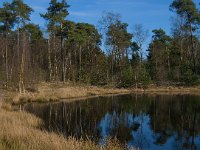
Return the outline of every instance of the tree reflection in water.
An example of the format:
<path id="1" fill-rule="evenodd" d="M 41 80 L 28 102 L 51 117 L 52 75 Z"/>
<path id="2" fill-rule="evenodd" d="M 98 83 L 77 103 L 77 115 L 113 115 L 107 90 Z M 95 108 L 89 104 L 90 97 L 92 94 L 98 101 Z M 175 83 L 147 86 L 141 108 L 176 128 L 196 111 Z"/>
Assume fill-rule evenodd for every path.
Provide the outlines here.
<path id="1" fill-rule="evenodd" d="M 62 133 L 65 137 L 72 136 L 78 138 L 90 139 L 100 144 L 104 144 L 106 139 L 110 137 L 118 139 L 123 144 L 128 144 L 128 147 L 135 146 L 133 147 L 144 149 L 200 149 L 200 96 L 184 95 L 123 95 L 125 96 L 103 97 L 93 99 L 89 99 L 85 101 L 79 101 L 68 103 L 60 102 L 62 103 L 36 104 L 27 104 L 24 109 L 38 116 L 44 120 L 44 125 L 47 130 L 54 132 Z"/>

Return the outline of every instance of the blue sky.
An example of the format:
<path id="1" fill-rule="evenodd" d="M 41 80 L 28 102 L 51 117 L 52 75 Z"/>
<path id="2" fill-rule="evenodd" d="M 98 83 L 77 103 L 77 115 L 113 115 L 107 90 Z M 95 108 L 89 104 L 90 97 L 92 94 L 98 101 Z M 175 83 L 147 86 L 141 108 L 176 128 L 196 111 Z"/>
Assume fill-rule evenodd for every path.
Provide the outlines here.
<path id="1" fill-rule="evenodd" d="M 169 6 L 173 0 L 67 0 L 68 4 L 70 5 L 69 12 L 70 14 L 67 19 L 77 22 L 85 22 L 97 25 L 98 21 L 101 18 L 103 11 L 113 12 L 120 13 L 123 21 L 128 23 L 130 32 L 132 31 L 134 24 L 143 24 L 143 26 L 151 32 L 154 29 L 163 28 L 170 35 L 170 19 L 174 14 L 169 11 Z M 39 16 L 39 13 L 45 13 L 46 9 L 49 5 L 49 0 L 24 0 L 24 2 L 31 6 L 35 10 L 31 17 L 32 22 L 38 24 L 42 27 L 46 26 L 45 25 L 45 21 Z M 9 2 L 12 0 L 1 0 L 0 4 L 2 4 L 1 2 Z M 197 3 L 198 3 L 198 0 L 193 0 Z"/>
<path id="2" fill-rule="evenodd" d="M 68 17 L 69 20 L 72 20 L 76 22 L 85 22 L 97 25 L 98 20 L 101 18 L 103 10 L 104 11 L 110 11 L 118 13 L 120 13 L 123 21 L 129 23 L 129 27 L 130 31 L 134 24 L 143 24 L 145 28 L 146 28 L 150 31 L 157 28 L 161 28 L 165 29 L 169 34 L 170 32 L 170 17 L 173 16 L 173 13 L 169 11 L 169 6 L 172 1 L 173 0 L 68 0 L 68 4 L 70 5 L 69 11 L 70 15 Z M 34 23 L 40 24 L 40 26 L 44 26 L 45 22 L 41 17 L 40 19 L 39 13 L 44 13 L 49 4 L 49 0 L 24 0 L 24 2 L 31 6 L 36 11 L 32 14 L 31 18 Z M 12 0 L 0 0 L 3 2 L 9 2 Z M 195 0 L 196 2 L 199 0 Z"/>

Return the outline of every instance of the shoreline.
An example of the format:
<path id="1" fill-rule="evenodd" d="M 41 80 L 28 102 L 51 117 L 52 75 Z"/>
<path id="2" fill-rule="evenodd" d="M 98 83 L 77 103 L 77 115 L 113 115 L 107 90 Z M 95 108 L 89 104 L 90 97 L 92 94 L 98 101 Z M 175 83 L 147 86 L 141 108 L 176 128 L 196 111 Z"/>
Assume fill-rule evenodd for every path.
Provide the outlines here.
<path id="1" fill-rule="evenodd" d="M 83 86 L 77 85 L 73 85 L 53 84 L 42 84 L 37 87 L 37 92 L 27 92 L 23 94 L 17 94 L 12 98 L 12 103 L 14 104 L 30 102 L 52 102 L 69 101 L 69 102 L 77 100 L 83 100 L 89 98 L 93 98 L 101 96 L 105 96 L 120 95 L 129 94 L 132 92 L 128 89 L 122 89 L 110 87 L 103 87 L 91 86 L 81 85 Z"/>
<path id="2" fill-rule="evenodd" d="M 10 111 L 0 108 L 0 123 L 1 121 L 0 128 L 1 128 L 0 133 L 0 149 L 5 150 L 11 149 L 14 150 L 23 149 L 21 150 L 30 149 L 40 149 L 59 150 L 63 149 L 74 150 L 80 150 L 84 149 L 87 150 L 91 149 L 96 150 L 103 150 L 102 146 L 99 145 L 89 140 L 77 139 L 76 139 L 72 137 L 64 137 L 63 135 L 52 132 L 47 131 L 42 128 L 43 124 L 43 121 L 39 118 L 34 115 L 27 112 L 21 111 Z M 116 142 L 114 139 L 108 139 L 106 147 L 110 150 L 122 150 L 124 149 L 123 145 L 120 145 L 117 140 Z"/>
<path id="3" fill-rule="evenodd" d="M 125 89 L 125 88 L 103 87 L 92 86 L 80 85 L 72 85 L 54 84 L 44 83 L 40 85 L 38 85 L 33 93 L 29 91 L 23 94 L 18 94 L 17 92 L 13 92 L 4 90 L 1 91 L 2 93 L 0 97 L 0 106 L 4 103 L 8 103 L 16 105 L 17 104 L 27 103 L 32 102 L 44 103 L 49 102 L 70 102 L 79 100 L 83 100 L 92 98 L 109 96 L 113 96 L 131 94 L 139 94 L 160 95 L 200 95 L 200 86 L 190 87 L 186 87 L 164 86 L 156 86 L 144 88 L 139 88 L 137 89 L 133 88 L 129 88 Z"/>
<path id="4" fill-rule="evenodd" d="M 164 86 L 158 87 L 159 86 L 151 88 L 143 89 L 132 89 L 131 91 L 134 93 L 144 94 L 148 94 L 153 95 L 153 94 L 158 95 L 199 95 L 200 97 L 200 89 L 199 85 L 198 87 L 166 87 Z"/>
<path id="5" fill-rule="evenodd" d="M 57 85 L 45 84 L 47 85 L 39 85 L 37 92 L 28 92 L 22 95 L 13 92 L 2 90 L 0 98 L 0 121 L 3 122 L 0 126 L 1 130 L 0 131 L 0 149 L 8 149 L 10 146 L 23 149 L 29 148 L 30 145 L 27 143 L 32 143 L 31 147 L 39 148 L 42 149 L 46 147 L 57 149 L 63 149 L 67 148 L 72 150 L 77 149 L 100 149 L 102 148 L 90 141 L 86 141 L 70 138 L 65 138 L 58 134 L 45 131 L 41 129 L 42 123 L 41 119 L 27 112 L 21 111 L 16 111 L 12 110 L 12 104 L 14 103 L 18 104 L 21 102 L 27 103 L 28 102 L 40 102 L 44 103 L 49 102 L 70 102 L 89 99 L 98 97 L 113 96 L 131 94 L 156 94 L 154 95 L 161 94 L 166 95 L 173 94 L 180 94 L 185 95 L 187 94 L 200 95 L 200 87 L 154 87 L 143 89 L 135 89 L 131 88 L 127 89 L 121 89 L 105 87 L 83 86 Z M 116 149 L 125 149 L 119 143 L 110 141 L 109 142 L 109 150 Z M 62 99 L 58 99 L 59 93 L 61 98 Z M 73 144 L 73 148 L 69 147 Z M 45 95 L 48 98 L 44 99 Z M 17 132 L 11 132 L 15 130 Z M 32 101 L 29 99 L 32 98 Z M 49 100 L 52 99 L 52 101 Z M 15 122 L 15 124 L 12 123 Z"/>
<path id="6" fill-rule="evenodd" d="M 0 125 L 1 130 L 0 131 L 0 149 L 11 149 L 15 150 L 20 149 L 53 149 L 57 150 L 64 149 L 75 150 L 90 149 L 99 150 L 103 149 L 101 146 L 89 140 L 76 139 L 72 137 L 66 138 L 59 134 L 47 131 L 42 129 L 43 124 L 42 120 L 34 115 L 24 111 L 14 111 L 12 108 L 13 98 L 20 98 L 18 94 L 10 91 L 2 90 L 0 99 L 0 122 L 2 122 Z M 123 91 L 125 95 L 128 94 L 126 90 L 113 89 L 113 90 L 104 89 L 96 87 L 85 87 L 83 88 L 79 86 L 71 87 L 68 86 L 64 91 L 66 90 L 70 91 L 75 89 L 75 91 L 83 89 L 81 97 L 74 97 L 74 95 L 71 95 L 72 98 L 66 99 L 70 102 L 73 101 L 78 100 L 101 96 L 117 94 L 122 94 Z M 108 139 L 107 143 L 106 148 L 110 150 L 121 150 L 125 149 L 119 142 L 114 139 Z M 47 98 L 52 98 L 51 92 L 49 95 L 48 91 L 53 89 L 48 87 L 46 89 L 39 87 L 46 92 L 29 93 L 25 93 L 28 95 L 19 95 L 22 96 L 28 96 L 34 96 L 30 98 L 38 98 L 41 96 L 50 96 Z M 60 89 L 61 88 L 57 88 L 53 90 L 59 95 Z M 64 99 L 56 100 L 51 102 L 59 102 Z M 33 99 L 35 103 L 38 102 L 37 99 Z M 62 93 L 64 88 L 62 85 L 61 89 Z M 96 93 L 101 95 L 94 95 Z M 83 90 L 87 88 L 89 90 Z M 44 100 L 43 102 L 49 102 Z M 16 101 L 17 104 L 20 101 Z M 37 95 L 38 97 L 33 97 Z M 27 100 L 23 102 L 28 102 Z M 89 91 L 90 95 L 88 96 Z M 92 91 L 94 94 L 91 94 Z"/>

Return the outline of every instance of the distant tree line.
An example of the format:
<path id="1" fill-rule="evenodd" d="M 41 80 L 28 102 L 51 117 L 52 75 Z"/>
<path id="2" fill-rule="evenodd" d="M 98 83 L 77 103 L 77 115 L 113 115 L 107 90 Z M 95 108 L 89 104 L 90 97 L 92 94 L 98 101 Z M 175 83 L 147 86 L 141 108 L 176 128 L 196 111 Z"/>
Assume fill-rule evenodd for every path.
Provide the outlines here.
<path id="1" fill-rule="evenodd" d="M 120 87 L 128 87 L 133 86 L 137 88 L 140 86 L 145 86 L 149 84 L 164 84 L 191 85 L 200 84 L 200 41 L 199 37 L 200 17 L 199 11 L 195 3 L 191 0 L 174 0 L 170 6 L 170 10 L 176 14 L 172 22 L 172 34 L 168 36 L 163 29 L 156 29 L 152 31 L 153 35 L 147 50 L 144 49 L 148 35 L 148 31 L 140 24 L 134 26 L 132 33 L 128 32 L 128 24 L 123 22 L 119 14 L 111 13 L 104 13 L 99 23 L 98 29 L 93 25 L 86 23 L 77 23 L 67 20 L 69 6 L 65 0 L 58 1 L 56 0 L 51 0 L 46 13 L 39 15 L 47 21 L 47 30 L 45 34 L 38 25 L 31 22 L 30 17 L 33 9 L 21 0 L 12 0 L 12 2 L 4 2 L 0 10 L 0 84 L 6 88 L 11 87 L 16 87 L 22 94 L 30 83 L 49 82 L 64 82 L 84 83 L 94 85 L 100 85 L 113 84 Z"/>

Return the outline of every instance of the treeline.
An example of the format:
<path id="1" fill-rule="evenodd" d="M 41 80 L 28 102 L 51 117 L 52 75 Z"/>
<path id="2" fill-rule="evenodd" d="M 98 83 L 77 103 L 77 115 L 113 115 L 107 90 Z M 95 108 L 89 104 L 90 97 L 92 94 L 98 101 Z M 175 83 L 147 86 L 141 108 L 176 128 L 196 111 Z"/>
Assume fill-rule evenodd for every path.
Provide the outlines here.
<path id="1" fill-rule="evenodd" d="M 33 9 L 21 0 L 13 0 L 9 3 L 5 1 L 0 9 L 0 84 L 5 87 L 16 87 L 20 93 L 24 92 L 27 86 L 33 83 L 44 82 L 68 82 L 66 81 L 85 83 L 95 85 L 115 84 L 116 86 L 123 87 L 135 86 L 135 87 L 147 85 L 152 83 L 159 84 L 169 84 L 192 85 L 200 83 L 200 45 L 199 36 L 200 14 L 195 3 L 191 0 L 174 0 L 170 6 L 170 10 L 175 12 L 176 16 L 173 21 L 171 35 L 167 35 L 163 29 L 157 29 L 153 30 L 153 35 L 146 54 L 144 48 L 148 35 L 148 31 L 141 25 L 135 25 L 132 34 L 128 30 L 128 24 L 121 21 L 120 15 L 112 13 L 105 13 L 99 23 L 98 29 L 93 25 L 86 23 L 77 23 L 67 20 L 69 6 L 65 0 L 59 1 L 55 0 L 51 0 L 46 13 L 40 15 L 47 23 L 47 30 L 45 34 L 41 30 L 39 26 L 31 22 L 30 17 Z"/>

